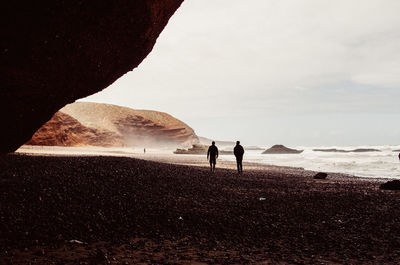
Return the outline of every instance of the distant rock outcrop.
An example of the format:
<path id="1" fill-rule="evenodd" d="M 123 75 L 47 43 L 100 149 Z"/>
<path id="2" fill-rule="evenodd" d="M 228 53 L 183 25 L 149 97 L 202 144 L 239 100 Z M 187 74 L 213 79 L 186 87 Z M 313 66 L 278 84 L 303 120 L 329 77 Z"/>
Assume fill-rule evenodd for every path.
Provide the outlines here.
<path id="1" fill-rule="evenodd" d="M 191 147 L 192 148 L 184 149 L 179 149 L 181 148 L 175 149 L 177 150 L 172 153 L 176 154 L 196 154 L 200 155 L 203 154 L 207 154 L 208 146 L 199 144 L 196 144 Z"/>
<path id="2" fill-rule="evenodd" d="M 356 152 L 381 152 L 381 150 L 368 148 L 362 148 L 350 150 L 345 150 L 332 148 L 330 149 L 313 149 L 313 151 L 324 152 L 339 152 L 343 153 Z"/>
<path id="3" fill-rule="evenodd" d="M 261 153 L 264 154 L 298 154 L 302 152 L 303 152 L 303 150 L 299 150 L 293 149 L 288 148 L 282 145 L 275 145 Z"/>
<path id="4" fill-rule="evenodd" d="M 179 149 L 181 148 L 175 149 L 177 150 L 172 153 L 176 154 L 189 154 L 202 155 L 206 155 L 208 150 L 209 146 L 200 144 L 194 144 L 191 148 L 185 149 Z M 232 151 L 226 150 L 219 150 L 219 155 L 233 155 L 233 149 Z"/>
<path id="5" fill-rule="evenodd" d="M 392 180 L 380 185 L 380 189 L 387 190 L 400 190 L 400 180 Z"/>
<path id="6" fill-rule="evenodd" d="M 361 149 L 356 149 L 349 151 L 352 152 L 381 152 L 381 150 L 376 149 L 360 148 Z"/>
<path id="7" fill-rule="evenodd" d="M 393 152 L 400 152 L 400 148 L 399 150 L 393 150 Z"/>
<path id="8" fill-rule="evenodd" d="M 186 147 L 198 142 L 198 138 L 193 129 L 181 121 L 168 114 L 156 111 L 142 110 L 136 110 L 124 107 L 106 104 L 81 102 L 77 102 L 66 106 L 62 109 L 48 122 L 39 129 L 27 144 L 38 145 L 81 146 L 91 145 L 94 146 L 105 146 L 128 147 L 132 146 L 159 147 L 174 147 L 179 146 Z"/>

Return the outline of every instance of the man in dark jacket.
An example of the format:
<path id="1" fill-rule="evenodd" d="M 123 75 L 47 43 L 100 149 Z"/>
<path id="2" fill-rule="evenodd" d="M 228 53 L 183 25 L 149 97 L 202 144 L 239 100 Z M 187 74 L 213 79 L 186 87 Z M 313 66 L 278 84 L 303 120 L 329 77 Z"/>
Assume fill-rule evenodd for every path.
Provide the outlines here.
<path id="1" fill-rule="evenodd" d="M 240 145 L 240 141 L 238 141 L 237 140 L 236 145 L 234 148 L 234 154 L 236 158 L 237 166 L 238 173 L 242 173 L 242 163 L 244 151 L 244 148 Z"/>
<path id="2" fill-rule="evenodd" d="M 218 149 L 215 145 L 215 143 L 216 142 L 212 141 L 212 145 L 208 148 L 207 156 L 207 160 L 208 158 L 210 163 L 211 172 L 215 171 L 216 160 L 218 157 Z"/>

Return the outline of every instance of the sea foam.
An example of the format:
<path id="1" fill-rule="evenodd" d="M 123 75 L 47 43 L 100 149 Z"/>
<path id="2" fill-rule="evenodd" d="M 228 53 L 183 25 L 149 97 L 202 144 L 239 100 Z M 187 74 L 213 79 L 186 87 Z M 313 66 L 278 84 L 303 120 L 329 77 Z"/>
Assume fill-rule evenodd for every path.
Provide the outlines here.
<path id="1" fill-rule="evenodd" d="M 396 178 L 400 179 L 400 162 L 398 157 L 399 153 L 392 151 L 400 149 L 400 146 L 346 146 L 312 147 L 298 146 L 292 148 L 305 150 L 299 154 L 261 154 L 261 151 L 256 151 L 250 150 L 245 153 L 244 161 L 248 162 L 252 162 L 270 165 L 284 166 L 301 167 L 308 170 L 343 173 L 362 177 L 385 178 Z M 346 153 L 334 152 L 327 152 L 313 151 L 313 149 L 329 149 L 334 148 L 344 150 L 352 150 L 360 148 L 378 149 L 382 152 L 350 152 Z M 225 156 L 220 159 L 230 160 L 234 160 L 234 157 Z"/>

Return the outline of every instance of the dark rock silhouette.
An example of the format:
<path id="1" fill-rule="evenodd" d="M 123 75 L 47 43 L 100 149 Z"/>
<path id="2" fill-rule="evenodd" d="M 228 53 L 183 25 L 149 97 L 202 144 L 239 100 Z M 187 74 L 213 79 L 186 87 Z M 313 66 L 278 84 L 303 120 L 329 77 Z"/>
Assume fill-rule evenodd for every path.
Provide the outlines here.
<path id="1" fill-rule="evenodd" d="M 313 178 L 316 179 L 326 179 L 328 175 L 329 174 L 322 172 L 317 173 Z"/>
<path id="2" fill-rule="evenodd" d="M 361 149 L 356 149 L 349 151 L 352 152 L 381 152 L 381 150 L 375 149 L 369 149 L 359 148 Z"/>
<path id="3" fill-rule="evenodd" d="M 77 102 L 66 106 L 54 115 L 52 119 L 41 127 L 27 144 L 34 145 L 79 146 L 85 146 L 89 145 L 93 146 L 120 147 L 144 146 L 151 147 L 174 147 L 178 145 L 186 147 L 198 142 L 198 138 L 193 129 L 181 121 L 166 113 L 147 110 L 139 110 L 107 104 L 83 102 Z"/>
<path id="4" fill-rule="evenodd" d="M 34 133 L 60 109 L 67 104 L 106 88 L 122 75 L 138 66 L 151 51 L 159 35 L 176 9 L 184 0 L 145 0 L 128 1 L 120 0 L 76 1 L 46 0 L 44 1 L 5 1 L 1 6 L 0 17 L 2 27 L 0 47 L 1 61 L 0 118 L 2 122 L 2 129 L 0 133 L 0 153 L 11 152 L 30 139 Z"/>
<path id="5" fill-rule="evenodd" d="M 400 190 L 400 180 L 392 180 L 380 185 L 380 189 L 387 190 Z"/>
<path id="6" fill-rule="evenodd" d="M 299 150 L 293 149 L 288 148 L 282 145 L 275 145 L 261 153 L 264 154 L 298 154 L 302 152 L 303 152 L 303 150 Z"/>
<path id="7" fill-rule="evenodd" d="M 350 150 L 345 150 L 332 148 L 330 149 L 313 149 L 313 151 L 324 152 L 340 152 L 344 153 L 355 152 L 381 152 L 381 150 L 368 148 L 362 148 Z"/>

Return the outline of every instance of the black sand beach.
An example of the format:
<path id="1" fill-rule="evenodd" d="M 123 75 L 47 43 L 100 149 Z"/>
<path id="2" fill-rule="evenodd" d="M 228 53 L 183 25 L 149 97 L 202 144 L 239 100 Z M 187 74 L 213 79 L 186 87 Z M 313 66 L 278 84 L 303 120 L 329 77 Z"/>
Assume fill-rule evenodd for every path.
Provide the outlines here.
<path id="1" fill-rule="evenodd" d="M 71 157 L 12 155 L 0 156 L 0 264 L 398 264 L 400 260 L 400 193 L 392 191 L 380 191 L 378 182 L 353 179 L 336 178 L 325 180 L 314 180 L 306 171 L 283 168 L 275 170 L 249 170 L 240 176 L 232 169 L 219 169 L 212 175 L 207 168 L 170 164 L 119 157 Z"/>

